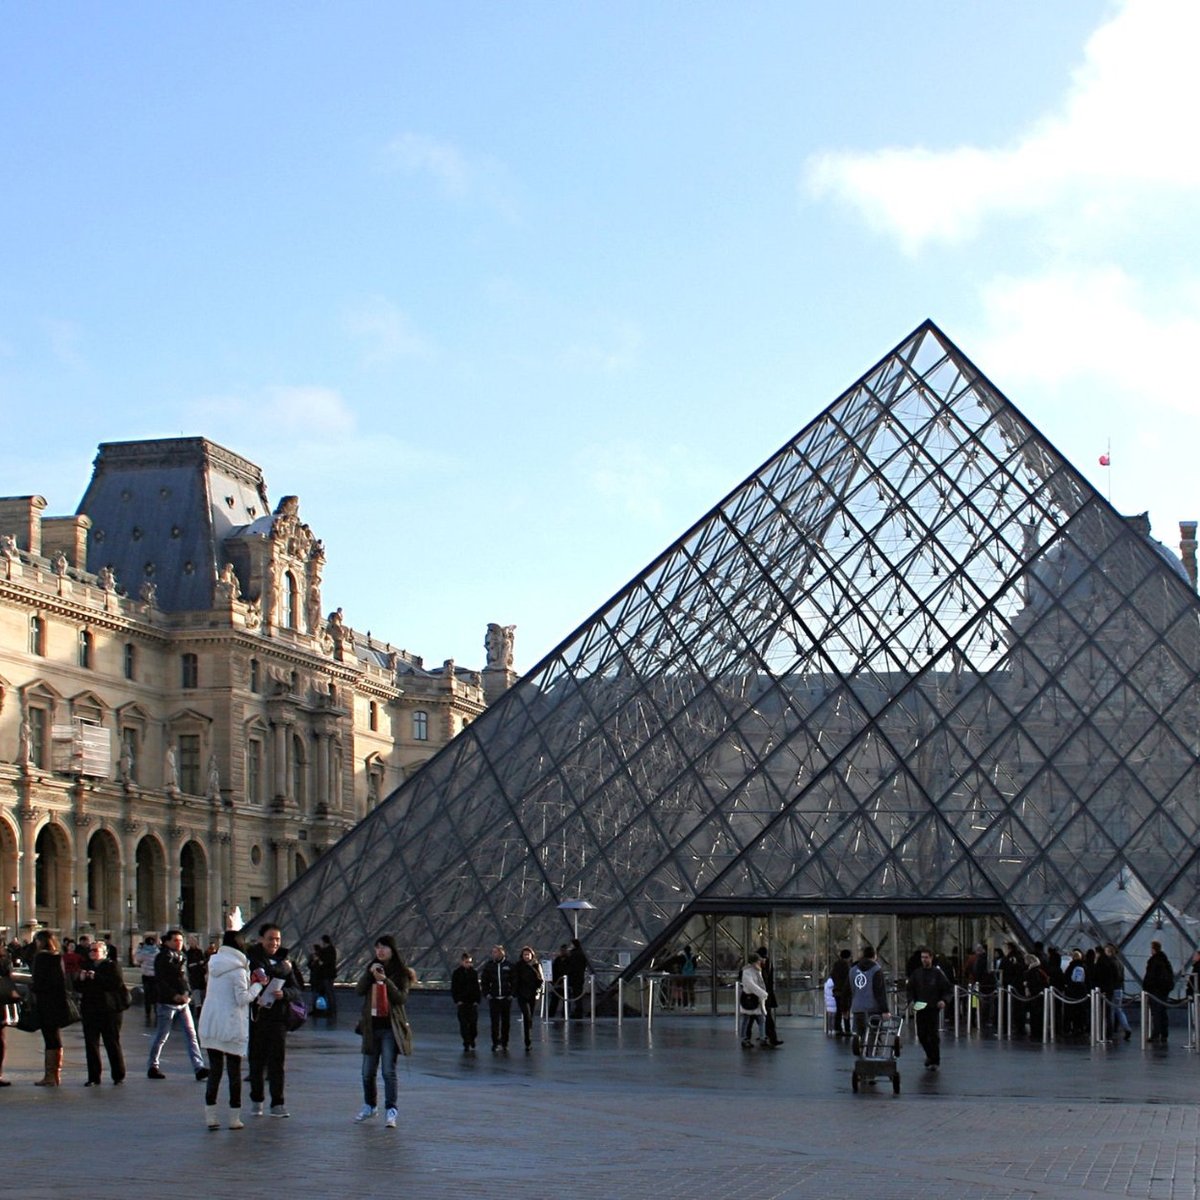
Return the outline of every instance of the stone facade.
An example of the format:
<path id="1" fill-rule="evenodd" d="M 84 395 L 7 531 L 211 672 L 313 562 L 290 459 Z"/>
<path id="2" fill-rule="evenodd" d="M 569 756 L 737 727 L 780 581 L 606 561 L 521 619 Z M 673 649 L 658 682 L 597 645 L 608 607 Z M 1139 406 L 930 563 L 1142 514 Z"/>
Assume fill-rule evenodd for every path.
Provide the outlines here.
<path id="1" fill-rule="evenodd" d="M 104 444 L 78 515 L 51 518 L 40 496 L 0 497 L 0 926 L 27 936 L 34 927 L 106 933 L 130 943 L 143 932 L 175 925 L 207 935 L 222 928 L 224 913 L 238 905 L 248 917 L 282 889 L 485 708 L 487 701 L 512 682 L 511 659 L 488 662 L 485 672 L 458 670 L 452 660 L 428 670 L 420 657 L 352 629 L 340 609 L 323 612 L 324 545 L 301 519 L 297 497 L 286 495 L 272 511 L 257 466 L 203 438 Z"/>

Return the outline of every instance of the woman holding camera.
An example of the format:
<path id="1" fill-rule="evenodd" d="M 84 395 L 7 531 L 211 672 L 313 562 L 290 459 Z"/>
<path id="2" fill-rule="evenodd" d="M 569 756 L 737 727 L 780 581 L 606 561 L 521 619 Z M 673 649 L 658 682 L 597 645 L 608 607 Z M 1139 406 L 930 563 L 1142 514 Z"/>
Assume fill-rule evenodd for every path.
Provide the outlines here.
<path id="1" fill-rule="evenodd" d="M 99 939 L 89 945 L 89 962 L 75 977 L 74 985 L 80 996 L 80 1006 L 87 1072 L 86 1087 L 99 1086 L 101 1082 L 101 1062 L 99 1048 L 102 1040 L 107 1054 L 113 1085 L 121 1084 L 126 1074 L 121 1038 L 123 1008 L 128 1006 L 123 979 L 119 967 L 107 957 L 108 945 Z"/>
<path id="2" fill-rule="evenodd" d="M 411 1030 L 407 1021 L 405 1002 L 416 977 L 414 972 L 403 962 L 393 937 L 387 934 L 379 936 L 374 945 L 374 957 L 364 972 L 356 989 L 363 1000 L 359 1029 L 362 1053 L 363 1106 L 354 1120 L 365 1122 L 377 1114 L 377 1075 L 382 1067 L 386 1113 L 385 1128 L 396 1129 L 398 1116 L 398 1099 L 396 1069 L 397 1055 L 411 1053 Z"/>

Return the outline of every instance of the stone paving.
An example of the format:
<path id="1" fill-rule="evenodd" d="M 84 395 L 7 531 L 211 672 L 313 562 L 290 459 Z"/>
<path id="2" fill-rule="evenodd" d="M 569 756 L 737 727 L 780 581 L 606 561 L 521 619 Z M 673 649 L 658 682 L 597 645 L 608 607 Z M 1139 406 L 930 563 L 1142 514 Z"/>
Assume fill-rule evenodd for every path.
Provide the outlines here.
<path id="1" fill-rule="evenodd" d="M 463 1056 L 447 998 L 418 994 L 409 1007 L 418 1043 L 415 1056 L 400 1066 L 401 1129 L 352 1123 L 360 1098 L 358 1042 L 346 1017 L 336 1029 L 310 1025 L 290 1038 L 287 1120 L 247 1118 L 246 1131 L 209 1133 L 202 1126 L 202 1094 L 175 1034 L 163 1054 L 164 1082 L 144 1077 L 149 1034 L 136 1010 L 127 1015 L 124 1040 L 131 1074 L 125 1086 L 84 1089 L 79 1030 L 68 1030 L 66 1085 L 58 1091 L 31 1086 L 40 1073 L 40 1037 L 9 1030 L 6 1075 L 15 1086 L 0 1091 L 0 1117 L 11 1156 L 36 1162 L 40 1143 L 52 1155 L 50 1168 L 21 1171 L 20 1200 L 170 1193 L 219 1197 L 274 1191 L 297 1196 L 501 1197 L 523 1192 L 603 1200 L 626 1197 L 857 1200 L 1148 1197 L 1177 1200 L 1198 1195 L 1200 1056 L 1187 1052 L 1181 1032 L 1169 1048 L 1056 1046 L 947 1037 L 940 1074 L 924 1073 L 919 1048 L 905 1044 L 899 1097 L 886 1083 L 852 1094 L 849 1051 L 805 1017 L 781 1020 L 785 1046 L 776 1051 L 739 1049 L 731 1017 L 659 1016 L 650 1030 L 639 1021 L 539 1024 L 533 1052 L 490 1053 Z M 63 1155 L 79 1164 L 76 1172 L 62 1170 Z"/>

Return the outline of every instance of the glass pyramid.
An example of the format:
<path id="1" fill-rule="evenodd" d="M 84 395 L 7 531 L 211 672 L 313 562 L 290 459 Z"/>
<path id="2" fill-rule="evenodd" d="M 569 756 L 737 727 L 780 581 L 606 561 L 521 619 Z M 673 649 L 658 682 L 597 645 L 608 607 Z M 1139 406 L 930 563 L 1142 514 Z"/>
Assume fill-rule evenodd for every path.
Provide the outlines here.
<path id="1" fill-rule="evenodd" d="M 562 900 L 586 898 L 589 951 L 636 972 L 691 913 L 864 904 L 874 908 L 988 905 L 1027 938 L 1061 943 L 1077 931 L 1130 948 L 1151 927 L 1173 926 L 1190 943 L 1200 910 L 1197 666 L 1200 656 L 1197 597 L 1177 560 L 1116 512 L 931 322 L 922 325 L 706 515 L 272 903 L 267 913 L 296 945 L 330 932 L 353 971 L 379 931 L 392 930 L 418 970 L 446 974 L 461 950 L 501 941 L 551 948 L 572 932 Z"/>

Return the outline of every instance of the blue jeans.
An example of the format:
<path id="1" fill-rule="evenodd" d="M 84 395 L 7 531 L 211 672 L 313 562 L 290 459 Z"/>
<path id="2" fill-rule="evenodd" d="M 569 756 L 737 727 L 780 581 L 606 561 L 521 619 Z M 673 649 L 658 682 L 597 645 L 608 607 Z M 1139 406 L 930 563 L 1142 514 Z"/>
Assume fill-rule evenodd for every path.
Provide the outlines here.
<path id="1" fill-rule="evenodd" d="M 385 1104 L 386 1108 L 398 1108 L 397 1074 L 396 1069 L 398 1050 L 394 1032 L 391 1028 L 373 1030 L 374 1050 L 370 1053 L 364 1053 L 362 1059 L 362 1071 L 364 1103 L 372 1107 L 376 1107 L 378 1094 L 376 1074 L 382 1064 Z"/>
<path id="2" fill-rule="evenodd" d="M 157 1030 L 150 1050 L 148 1069 L 158 1069 L 162 1049 L 169 1037 L 173 1024 L 177 1021 L 181 1023 L 188 1041 L 188 1053 L 195 1070 L 207 1069 L 202 1055 L 189 1005 L 171 1005 L 159 1003 L 157 1007 Z"/>

